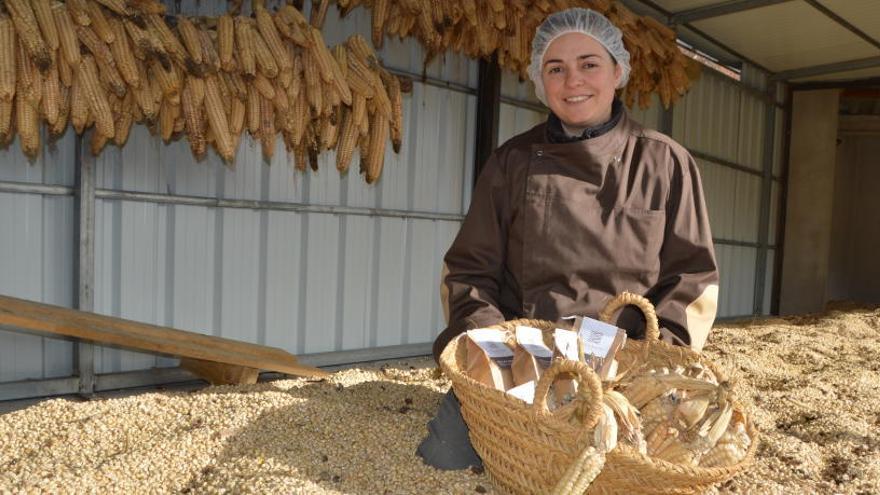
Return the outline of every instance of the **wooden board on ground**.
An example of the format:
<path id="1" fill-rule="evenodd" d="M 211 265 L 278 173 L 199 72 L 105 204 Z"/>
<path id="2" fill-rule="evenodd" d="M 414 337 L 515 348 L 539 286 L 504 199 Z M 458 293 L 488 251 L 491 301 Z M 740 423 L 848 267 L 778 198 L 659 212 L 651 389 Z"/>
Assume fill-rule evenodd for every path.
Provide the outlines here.
<path id="1" fill-rule="evenodd" d="M 259 370 L 264 370 L 302 376 L 329 376 L 326 371 L 300 364 L 294 356 L 281 349 L 148 324 L 9 297 L 0 295 L 0 327 L 62 335 L 96 343 L 176 356 L 182 358 L 181 366 L 215 384 L 255 383 Z"/>

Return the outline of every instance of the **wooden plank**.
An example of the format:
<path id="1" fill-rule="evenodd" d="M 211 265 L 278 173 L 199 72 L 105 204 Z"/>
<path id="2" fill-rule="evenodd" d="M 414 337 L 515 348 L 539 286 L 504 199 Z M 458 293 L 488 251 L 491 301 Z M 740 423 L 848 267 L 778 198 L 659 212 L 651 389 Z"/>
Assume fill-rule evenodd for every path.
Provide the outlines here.
<path id="1" fill-rule="evenodd" d="M 55 334 L 103 344 L 182 357 L 303 376 L 329 376 L 327 372 L 313 367 L 300 364 L 292 354 L 280 349 L 132 321 L 4 296 L 0 296 L 0 325 L 9 328 Z"/>
<path id="2" fill-rule="evenodd" d="M 259 371 L 258 369 L 189 358 L 182 358 L 180 364 L 181 367 L 192 372 L 206 380 L 213 385 L 223 385 L 252 384 L 257 382 Z"/>

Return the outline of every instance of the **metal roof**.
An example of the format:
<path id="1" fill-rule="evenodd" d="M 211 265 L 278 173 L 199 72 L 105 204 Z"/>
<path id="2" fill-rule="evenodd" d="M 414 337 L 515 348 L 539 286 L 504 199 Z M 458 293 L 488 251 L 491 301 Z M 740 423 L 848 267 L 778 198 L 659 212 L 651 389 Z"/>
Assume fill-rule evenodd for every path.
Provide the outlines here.
<path id="1" fill-rule="evenodd" d="M 623 0 L 626 4 L 638 13 L 651 15 L 676 28 L 682 40 L 728 64 L 747 62 L 770 73 L 772 79 L 794 82 L 861 80 L 880 77 L 880 0 Z"/>

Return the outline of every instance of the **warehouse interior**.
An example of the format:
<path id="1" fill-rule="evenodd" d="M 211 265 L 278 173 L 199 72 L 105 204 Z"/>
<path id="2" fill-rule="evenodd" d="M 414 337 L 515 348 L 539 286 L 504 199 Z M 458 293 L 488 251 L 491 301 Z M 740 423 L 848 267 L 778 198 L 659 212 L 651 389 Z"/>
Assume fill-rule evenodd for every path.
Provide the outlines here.
<path id="1" fill-rule="evenodd" d="M 203 160 L 194 160 L 185 141 L 166 143 L 137 125 L 123 148 L 110 146 L 96 157 L 89 152 L 88 138 L 68 130 L 60 139 L 45 142 L 36 160 L 24 156 L 15 141 L 0 152 L 0 294 L 283 349 L 310 365 L 325 366 L 429 354 L 431 342 L 444 326 L 439 294 L 441 260 L 467 210 L 473 183 L 491 149 L 545 119 L 546 111 L 534 97 L 531 85 L 492 61 L 450 52 L 426 60 L 426 50 L 414 39 L 389 39 L 378 53 L 387 69 L 412 80 L 412 92 L 404 96 L 404 139 L 401 153 L 386 152 L 382 178 L 368 185 L 355 173 L 337 174 L 332 155 L 322 153 L 318 172 L 298 172 L 280 139 L 270 160 L 261 155 L 259 142 L 243 137 L 233 167 L 211 150 Z M 880 304 L 880 262 L 874 253 L 880 244 L 879 199 L 874 192 L 880 179 L 880 5 L 875 0 L 624 0 L 625 6 L 675 29 L 681 49 L 705 62 L 701 76 L 682 99 L 665 109 L 657 96 L 649 108 L 631 108 L 632 117 L 684 143 L 700 165 L 722 277 L 719 320 L 819 312 L 832 300 Z M 55 396 L 192 380 L 176 358 L 30 333 L 8 326 L 0 331 L 0 400 Z M 353 33 L 370 34 L 370 10 L 361 6 L 343 17 L 331 6 L 322 33 L 328 44 L 339 43 Z M 182 0 L 166 3 L 169 14 L 220 15 L 228 9 L 226 1 Z"/>

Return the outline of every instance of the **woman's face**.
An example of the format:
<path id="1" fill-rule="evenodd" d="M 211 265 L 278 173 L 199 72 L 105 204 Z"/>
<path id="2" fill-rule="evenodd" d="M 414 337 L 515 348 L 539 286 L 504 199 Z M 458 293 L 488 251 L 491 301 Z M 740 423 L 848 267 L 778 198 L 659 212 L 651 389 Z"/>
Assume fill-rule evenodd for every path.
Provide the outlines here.
<path id="1" fill-rule="evenodd" d="M 617 84 L 622 74 L 622 70 L 613 60 L 605 48 L 593 38 L 581 33 L 567 33 L 553 40 L 543 57 L 542 77 L 547 103 L 551 110 L 568 126 L 582 128 L 594 126 L 604 123 L 610 118 L 612 104 Z"/>

